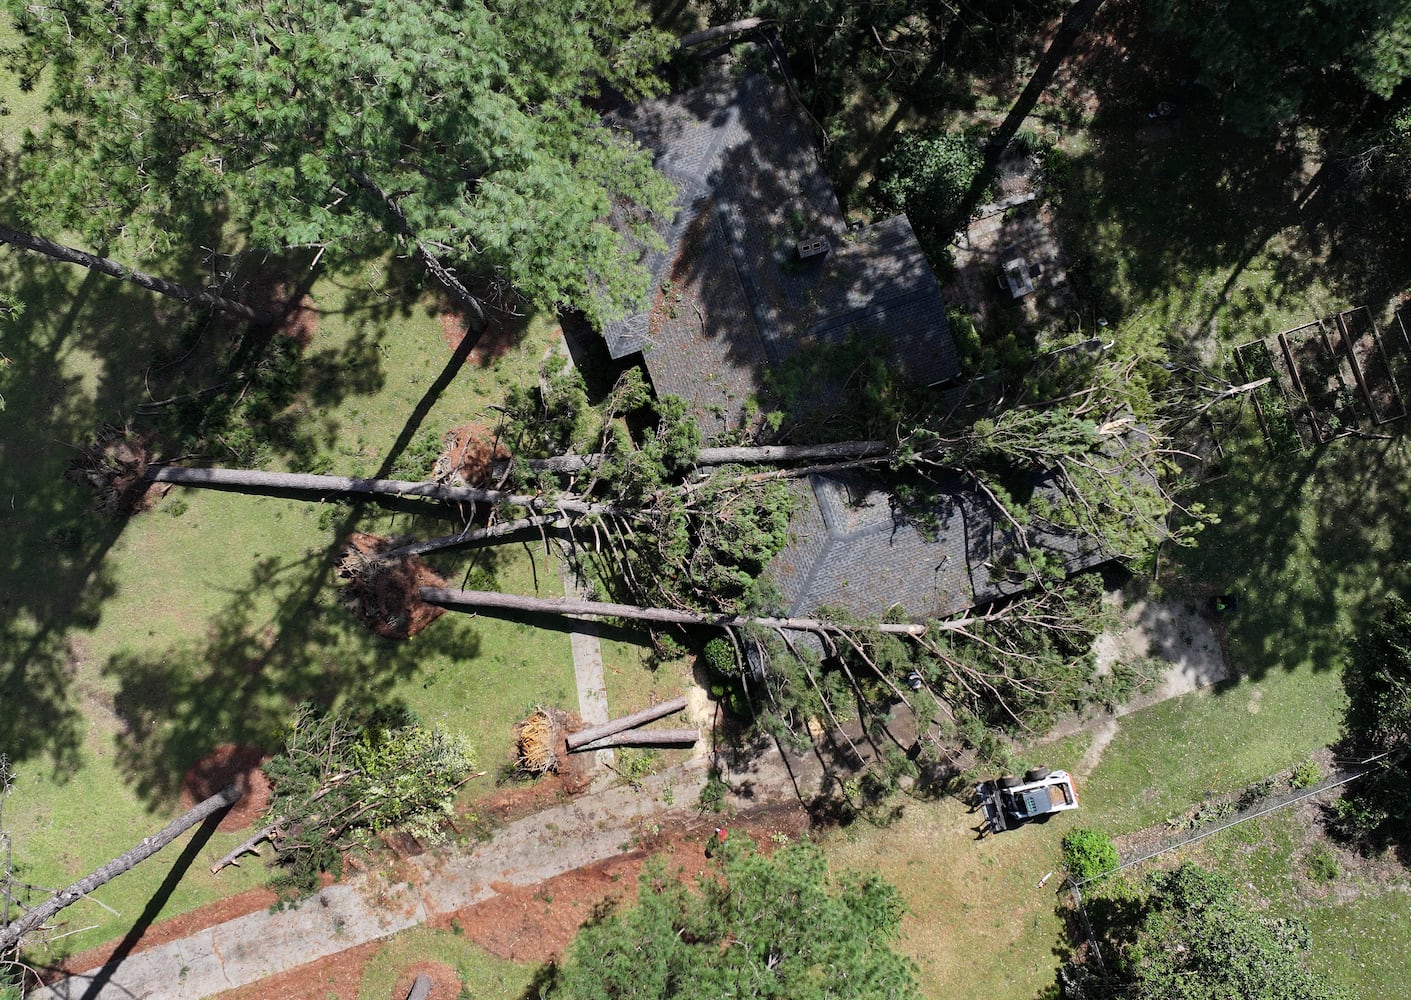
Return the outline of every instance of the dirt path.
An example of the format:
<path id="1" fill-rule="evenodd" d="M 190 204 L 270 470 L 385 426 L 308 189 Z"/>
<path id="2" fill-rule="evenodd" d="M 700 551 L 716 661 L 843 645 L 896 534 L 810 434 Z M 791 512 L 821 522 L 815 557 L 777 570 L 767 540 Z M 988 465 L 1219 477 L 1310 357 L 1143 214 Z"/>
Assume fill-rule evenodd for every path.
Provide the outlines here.
<path id="1" fill-rule="evenodd" d="M 1173 599 L 1158 601 L 1137 601 L 1123 609 L 1120 629 L 1101 635 L 1094 646 L 1097 672 L 1110 671 L 1114 664 L 1152 658 L 1165 662 L 1158 682 L 1150 690 L 1129 700 L 1112 713 L 1094 717 L 1072 716 L 1063 720 L 1040 741 L 1041 745 L 1085 731 L 1093 733 L 1093 741 L 1081 759 L 1070 769 L 1077 777 L 1086 777 L 1097 766 L 1106 748 L 1119 732 L 1121 717 L 1157 703 L 1215 685 L 1234 675 L 1215 625 L 1199 604 L 1190 600 Z M 1106 598 L 1115 605 L 1122 598 L 1116 591 Z"/>

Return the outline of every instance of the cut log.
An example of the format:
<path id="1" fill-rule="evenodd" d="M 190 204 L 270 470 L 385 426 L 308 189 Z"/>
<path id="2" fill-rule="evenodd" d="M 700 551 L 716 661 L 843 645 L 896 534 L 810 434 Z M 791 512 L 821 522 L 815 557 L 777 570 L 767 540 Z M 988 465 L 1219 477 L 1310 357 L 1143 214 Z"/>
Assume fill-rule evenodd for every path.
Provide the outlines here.
<path id="1" fill-rule="evenodd" d="M 237 859 L 248 853 L 259 854 L 257 846 L 261 841 L 268 840 L 284 820 L 281 818 L 262 829 L 221 858 L 212 865 L 210 870 L 212 874 L 216 874 L 228 866 L 237 864 Z"/>
<path id="2" fill-rule="evenodd" d="M 565 741 L 568 748 L 572 751 L 582 745 L 629 729 L 633 729 L 670 714 L 684 710 L 687 704 L 686 697 L 678 697 L 626 716 L 570 734 Z"/>
<path id="3" fill-rule="evenodd" d="M 677 728 L 675 729 L 639 729 L 620 732 L 571 749 L 574 753 L 621 747 L 692 746 L 699 740 L 699 730 L 692 728 Z"/>
<path id="4" fill-rule="evenodd" d="M 756 17 L 753 17 L 711 27 L 681 36 L 677 44 L 679 49 L 685 49 L 697 46 L 722 38 L 752 30 L 764 24 L 767 19 Z"/>
<path id="5" fill-rule="evenodd" d="M 274 320 L 273 316 L 258 311 L 246 305 L 209 292 L 195 290 L 152 276 L 109 259 L 57 243 L 47 239 L 0 225 L 0 241 L 27 250 L 38 252 L 56 260 L 77 265 L 130 282 L 148 290 L 189 303 L 208 306 L 260 325 L 270 325 Z"/>
<path id="6" fill-rule="evenodd" d="M 230 784 L 173 821 L 156 834 L 143 839 L 138 845 L 26 912 L 23 916 L 0 929 L 0 956 L 7 955 L 18 947 L 25 935 L 38 929 L 59 912 L 116 877 L 128 871 L 170 843 L 187 830 L 238 801 L 244 795 L 237 785 Z"/>
<path id="7" fill-rule="evenodd" d="M 698 453 L 694 464 L 701 466 L 732 464 L 774 463 L 875 457 L 884 459 L 892 450 L 892 446 L 885 441 L 851 441 L 814 445 L 791 445 L 702 448 Z M 577 473 L 596 466 L 604 457 L 600 454 L 574 455 L 570 454 L 543 459 L 528 459 L 519 463 L 532 470 L 560 473 Z"/>
<path id="8" fill-rule="evenodd" d="M 424 601 L 454 609 L 491 608 L 562 615 L 619 618 L 668 624 L 701 625 L 720 627 L 751 625 L 800 631 L 825 632 L 841 632 L 840 626 L 819 619 L 807 618 L 780 618 L 707 613 L 579 600 L 538 598 L 493 592 L 424 587 L 419 592 Z M 918 623 L 881 623 L 856 627 L 894 634 L 923 635 L 928 626 Z"/>
<path id="9" fill-rule="evenodd" d="M 420 482 L 223 468 L 192 468 L 172 466 L 153 466 L 148 468 L 146 478 L 151 481 L 173 483 L 190 487 L 261 490 L 281 490 L 321 495 L 370 495 L 422 497 L 450 502 L 518 505 L 535 510 L 554 510 L 566 514 L 630 514 L 612 505 L 590 503 L 570 498 L 512 494 L 503 491 Z"/>

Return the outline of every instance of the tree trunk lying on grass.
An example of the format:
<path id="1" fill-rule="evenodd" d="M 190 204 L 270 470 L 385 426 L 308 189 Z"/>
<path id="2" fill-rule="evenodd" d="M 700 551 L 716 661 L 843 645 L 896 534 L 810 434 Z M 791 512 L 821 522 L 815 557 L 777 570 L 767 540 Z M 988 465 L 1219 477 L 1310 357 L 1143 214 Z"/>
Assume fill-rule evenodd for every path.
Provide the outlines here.
<path id="1" fill-rule="evenodd" d="M 569 750 L 575 750 L 584 745 L 637 727 L 662 717 L 685 709 L 687 702 L 686 697 L 678 697 L 637 712 L 596 726 L 590 727 L 568 735 L 565 742 Z"/>
<path id="2" fill-rule="evenodd" d="M 557 527 L 567 523 L 559 514 L 548 514 L 502 522 L 482 528 L 467 529 L 455 534 L 406 544 L 381 553 L 380 558 L 390 560 L 452 548 L 474 545 L 486 541 L 493 541 L 536 528 L 545 529 L 551 526 Z"/>
<path id="3" fill-rule="evenodd" d="M 851 441 L 812 445 L 787 445 L 702 448 L 697 454 L 695 464 L 699 466 L 738 464 L 780 463 L 794 461 L 886 457 L 894 447 L 884 441 Z M 528 459 L 520 463 L 530 470 L 563 473 L 576 473 L 593 467 L 602 461 L 602 454 L 570 454 L 543 459 Z"/>
<path id="4" fill-rule="evenodd" d="M 707 613 L 579 600 L 538 598 L 492 592 L 423 587 L 419 595 L 427 602 L 458 610 L 491 608 L 572 616 L 577 615 L 627 619 L 672 624 L 725 627 L 751 625 L 800 631 L 825 632 L 842 631 L 840 626 L 820 619 L 806 618 L 781 618 Z M 926 633 L 927 625 L 912 623 L 880 623 L 856 627 L 888 633 L 918 636 Z"/>
<path id="5" fill-rule="evenodd" d="M 208 306 L 260 325 L 270 325 L 275 318 L 243 304 L 208 292 L 198 291 L 152 276 L 109 259 L 56 243 L 47 239 L 0 225 L 0 241 L 24 249 L 38 252 L 54 259 L 84 267 L 130 282 L 148 290 L 189 303 Z"/>
<path id="6" fill-rule="evenodd" d="M 575 515 L 628 513 L 612 505 L 587 502 L 570 498 L 511 494 L 504 491 L 445 485 L 437 483 L 221 468 L 192 468 L 172 466 L 154 466 L 147 470 L 146 479 L 156 482 L 166 482 L 197 488 L 223 488 L 261 490 L 283 490 L 325 495 L 413 496 L 451 502 L 517 505 L 535 510 L 552 510 Z"/>
<path id="7" fill-rule="evenodd" d="M 586 752 L 619 747 L 668 746 L 692 746 L 699 740 L 699 731 L 694 728 L 675 728 L 677 729 L 631 730 L 611 735 L 571 749 L 571 752 Z"/>
<path id="8" fill-rule="evenodd" d="M 138 845 L 31 909 L 22 917 L 0 929 L 0 955 L 5 955 L 17 948 L 25 935 L 39 928 L 60 911 L 153 855 L 190 828 L 238 801 L 244 793 L 234 784 L 230 784 L 173 821 L 153 836 L 145 838 Z"/>

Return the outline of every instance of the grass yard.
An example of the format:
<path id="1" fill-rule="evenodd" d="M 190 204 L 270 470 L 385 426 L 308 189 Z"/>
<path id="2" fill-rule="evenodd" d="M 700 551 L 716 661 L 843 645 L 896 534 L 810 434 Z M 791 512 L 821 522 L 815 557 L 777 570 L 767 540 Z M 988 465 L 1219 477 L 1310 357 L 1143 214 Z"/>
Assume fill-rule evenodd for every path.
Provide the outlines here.
<path id="1" fill-rule="evenodd" d="M 126 849 L 179 812 L 178 787 L 186 768 L 221 742 L 249 742 L 272 750 L 290 707 L 303 700 L 372 699 L 403 702 L 427 719 L 468 733 L 489 773 L 511 757 L 510 724 L 537 700 L 572 704 L 574 685 L 566 636 L 512 622 L 449 613 L 421 636 L 401 644 L 371 637 L 339 606 L 330 562 L 337 538 L 350 529 L 437 534 L 455 529 L 449 522 L 382 509 L 200 491 L 173 491 L 152 510 L 121 523 L 93 513 L 91 493 L 63 476 L 77 450 L 104 424 L 144 426 L 137 406 L 210 385 L 218 361 L 236 349 L 242 330 L 219 323 L 199 330 L 185 309 L 134 287 L 63 265 L 0 249 L 0 276 L 27 307 L 22 317 L 1 327 L 0 510 L 8 541 L 0 563 L 0 751 L 13 759 L 19 777 L 4 818 L 30 882 L 63 885 Z M 274 446 L 270 462 L 365 476 L 424 459 L 426 444 L 457 423 L 487 420 L 485 406 L 536 373 L 557 332 L 552 321 L 530 316 L 500 338 L 500 354 L 453 369 L 437 298 L 406 291 L 407 271 L 399 262 L 365 261 L 321 274 L 309 293 L 318 326 L 296 370 L 304 389 L 279 416 L 301 450 Z M 120 916 L 83 903 L 66 912 L 67 929 L 84 929 L 58 941 L 55 954 L 76 952 L 122 935 L 134 924 L 174 914 L 263 881 L 258 863 L 210 877 L 203 859 L 225 853 L 241 836 L 219 833 L 183 858 L 190 836 L 96 894 Z M 431 559 L 456 586 L 469 574 L 483 586 L 559 596 L 559 575 L 528 548 L 507 546 L 499 551 Z M 37 103 L 5 81 L 14 115 L 3 120 L 8 149 Z M 144 266 L 180 280 L 200 281 L 200 261 L 153 261 Z M 472 798 L 493 789 L 487 777 L 466 788 Z M 187 871 L 162 887 L 177 863 Z"/>
<path id="2" fill-rule="evenodd" d="M 390 996 L 406 968 L 420 962 L 440 962 L 454 969 L 461 983 L 462 995 L 482 1000 L 518 1000 L 529 988 L 536 972 L 535 966 L 499 959 L 454 932 L 417 928 L 397 934 L 381 947 L 365 969 L 357 1000 L 383 1000 Z"/>

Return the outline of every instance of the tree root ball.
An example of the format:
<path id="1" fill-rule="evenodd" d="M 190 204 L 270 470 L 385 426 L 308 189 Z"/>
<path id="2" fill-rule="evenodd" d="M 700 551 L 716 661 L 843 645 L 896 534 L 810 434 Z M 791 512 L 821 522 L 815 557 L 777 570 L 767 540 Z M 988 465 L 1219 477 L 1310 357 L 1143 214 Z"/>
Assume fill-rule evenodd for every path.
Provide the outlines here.
<path id="1" fill-rule="evenodd" d="M 491 486 L 495 480 L 495 464 L 508 460 L 510 454 L 491 428 L 478 424 L 468 423 L 454 428 L 445 435 L 442 452 L 435 463 L 433 478 L 443 484 L 478 487 Z"/>
<path id="2" fill-rule="evenodd" d="M 344 584 L 345 603 L 371 631 L 385 638 L 409 638 L 423 630 L 444 613 L 444 609 L 421 600 L 419 590 L 423 587 L 446 587 L 446 581 L 417 556 L 411 556 L 393 560 L 380 559 L 380 554 L 395 546 L 393 540 L 375 535 L 358 532 L 349 536 L 338 559 L 337 572 Z"/>
<path id="3" fill-rule="evenodd" d="M 222 831 L 236 831 L 252 826 L 266 811 L 270 798 L 270 784 L 261 767 L 269 755 L 258 748 L 241 744 L 227 743 L 219 746 L 209 755 L 198 762 L 187 772 L 182 782 L 181 799 L 183 808 L 189 809 L 234 782 L 244 793 L 223 817 L 217 828 Z"/>

